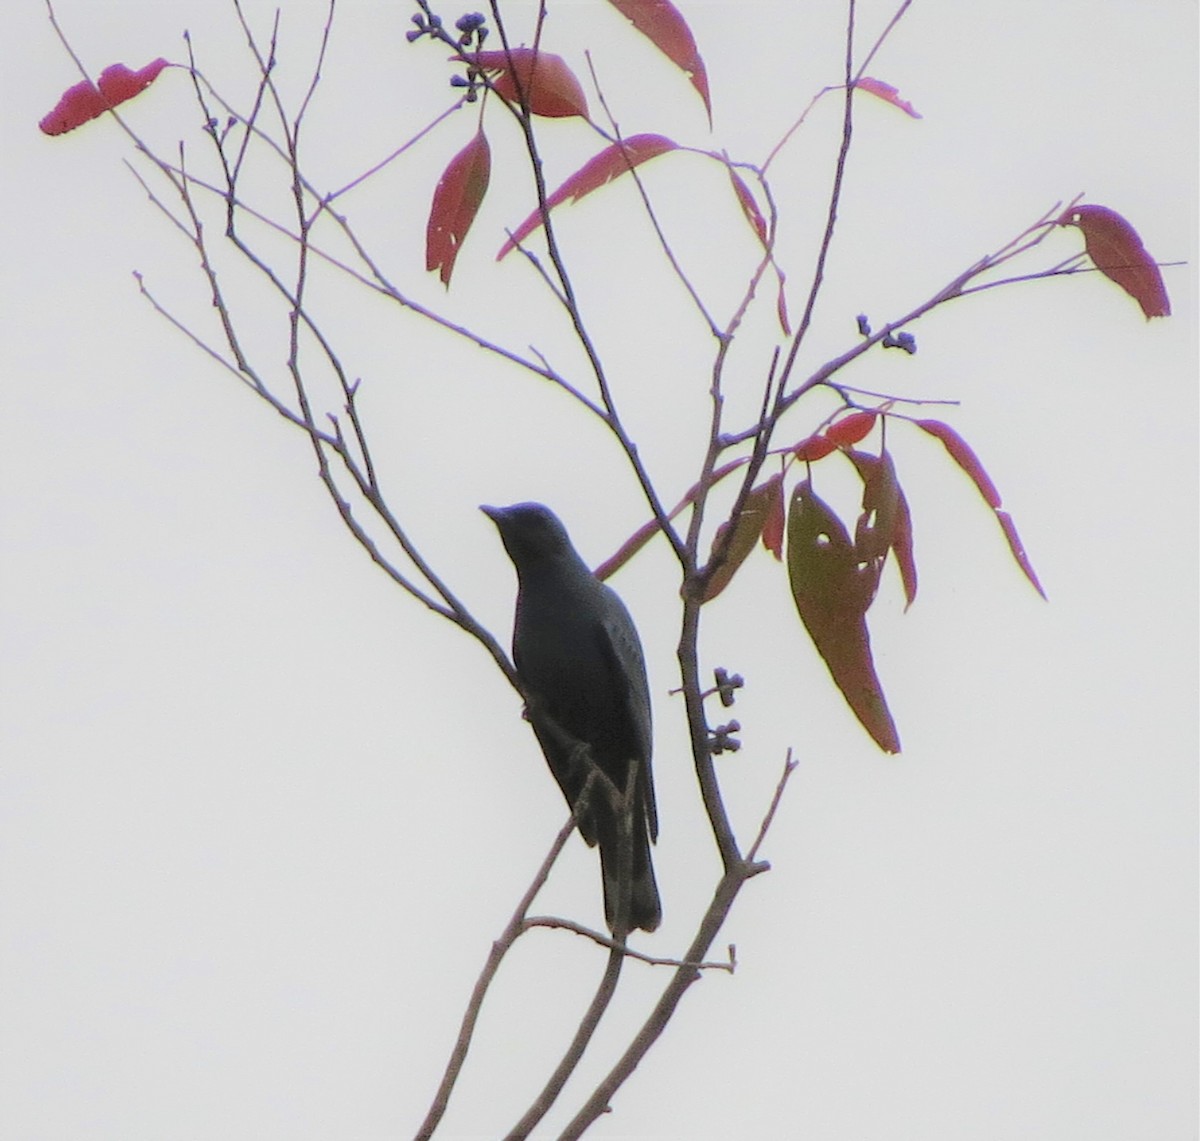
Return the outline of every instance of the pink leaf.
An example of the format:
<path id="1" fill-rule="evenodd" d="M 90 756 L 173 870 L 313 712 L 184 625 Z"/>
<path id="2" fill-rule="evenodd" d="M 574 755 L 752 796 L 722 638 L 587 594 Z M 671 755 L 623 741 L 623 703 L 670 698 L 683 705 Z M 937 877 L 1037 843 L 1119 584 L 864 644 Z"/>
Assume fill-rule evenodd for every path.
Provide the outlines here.
<path id="1" fill-rule="evenodd" d="M 727 166 L 729 176 L 740 205 L 748 222 L 754 230 L 760 241 L 766 247 L 768 240 L 767 224 L 749 188 L 741 177 L 732 166 Z"/>
<path id="2" fill-rule="evenodd" d="M 791 330 L 787 307 L 785 282 L 786 275 L 775 260 L 771 248 L 768 225 L 749 187 L 729 161 L 727 156 L 713 152 L 706 152 L 726 166 L 735 192 L 744 214 L 767 254 L 777 278 L 776 315 L 784 336 L 790 336 Z"/>
<path id="3" fill-rule="evenodd" d="M 791 336 L 791 328 L 787 305 L 786 288 L 786 274 L 775 264 L 777 279 L 777 289 L 776 312 L 777 318 L 784 336 Z"/>
<path id="4" fill-rule="evenodd" d="M 148 87 L 165 67 L 169 66 L 168 62 L 160 57 L 136 72 L 121 64 L 111 65 L 102 72 L 95 86 L 85 79 L 65 92 L 54 109 L 38 123 L 43 133 L 53 136 L 68 132 L 132 98 Z"/>
<path id="5" fill-rule="evenodd" d="M 998 509 L 1002 502 L 998 491 L 976 455 L 966 442 L 953 428 L 941 421 L 927 419 L 914 421 L 923 430 L 939 439 L 955 462 L 972 480 L 987 503 L 994 509 Z"/>
<path id="6" fill-rule="evenodd" d="M 1011 516 L 1003 510 L 996 510 L 996 515 L 1014 558 L 1027 578 L 1044 600 L 1047 596 L 1026 553 Z"/>
<path id="7" fill-rule="evenodd" d="M 546 211 L 553 209 L 565 201 L 576 201 L 641 164 L 665 152 L 677 149 L 677 144 L 661 135 L 643 134 L 610 145 L 587 162 L 546 198 Z M 543 223 L 542 210 L 535 210 L 522 221 L 498 252 L 497 260 L 501 259 Z"/>
<path id="8" fill-rule="evenodd" d="M 898 88 L 880 80 L 868 77 L 863 77 L 856 82 L 856 87 L 869 93 L 901 110 L 913 118 L 918 119 L 923 118 L 913 107 L 911 103 L 900 98 Z"/>

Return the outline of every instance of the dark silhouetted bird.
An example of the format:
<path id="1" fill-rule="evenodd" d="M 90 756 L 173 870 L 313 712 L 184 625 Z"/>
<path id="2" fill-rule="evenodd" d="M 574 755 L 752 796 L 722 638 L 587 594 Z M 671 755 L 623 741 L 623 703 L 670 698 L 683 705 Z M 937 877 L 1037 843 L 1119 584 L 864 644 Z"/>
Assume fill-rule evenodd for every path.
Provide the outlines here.
<path id="1" fill-rule="evenodd" d="M 651 768 L 651 708 L 643 651 L 631 617 L 618 596 L 595 577 L 573 547 L 561 521 L 542 504 L 524 503 L 502 508 L 485 506 L 481 509 L 494 521 L 519 577 L 513 637 L 514 663 L 526 698 L 528 715 L 550 768 L 571 807 L 575 806 L 590 772 L 581 744 L 623 798 L 635 762 L 636 770 L 624 821 L 614 809 L 614 798 L 594 782 L 578 827 L 589 846 L 599 843 L 607 922 L 618 939 L 637 927 L 652 932 L 661 921 L 661 906 L 651 861 L 650 840 L 657 840 L 658 826 Z M 631 845 L 622 858 L 622 832 Z M 628 883 L 622 883 L 622 868 L 629 868 Z"/>

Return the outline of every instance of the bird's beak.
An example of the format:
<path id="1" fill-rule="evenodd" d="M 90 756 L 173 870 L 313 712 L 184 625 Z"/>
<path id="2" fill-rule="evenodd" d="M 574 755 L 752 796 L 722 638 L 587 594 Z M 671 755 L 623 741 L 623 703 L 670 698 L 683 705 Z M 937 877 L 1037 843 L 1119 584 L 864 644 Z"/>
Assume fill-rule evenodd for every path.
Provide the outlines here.
<path id="1" fill-rule="evenodd" d="M 505 513 L 503 508 L 496 507 L 488 505 L 480 505 L 480 510 L 498 525 L 503 518 Z"/>

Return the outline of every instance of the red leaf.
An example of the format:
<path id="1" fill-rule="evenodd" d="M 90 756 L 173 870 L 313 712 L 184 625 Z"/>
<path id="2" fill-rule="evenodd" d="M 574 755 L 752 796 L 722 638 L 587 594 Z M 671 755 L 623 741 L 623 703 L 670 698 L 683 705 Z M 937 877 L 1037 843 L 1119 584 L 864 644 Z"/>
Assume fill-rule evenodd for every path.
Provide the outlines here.
<path id="1" fill-rule="evenodd" d="M 814 494 L 808 480 L 794 488 L 789 511 L 787 559 L 789 579 L 797 611 L 823 661 L 853 712 L 881 749 L 889 753 L 900 752 L 900 742 L 874 668 L 865 616 L 873 591 L 872 575 L 863 573 L 846 529 L 831 509 Z"/>
<path id="2" fill-rule="evenodd" d="M 705 66 L 699 53 L 693 36 L 684 18 L 668 0 L 608 0 L 612 5 L 633 23 L 634 27 L 653 42 L 657 48 L 688 75 L 693 86 L 703 100 L 710 123 L 712 118 L 709 90 Z"/>
<path id="3" fill-rule="evenodd" d="M 906 610 L 915 600 L 918 584 L 917 573 L 913 550 L 912 522 L 910 509 L 902 488 L 899 488 L 898 509 L 892 548 L 901 577 L 906 599 Z"/>
<path id="4" fill-rule="evenodd" d="M 1046 595 L 1035 572 L 1022 544 L 1011 516 L 1003 510 L 996 510 L 996 515 L 1014 558 L 1027 578 L 1041 596 L 1045 599 Z"/>
<path id="5" fill-rule="evenodd" d="M 120 64 L 112 65 L 101 73 L 98 82 L 100 92 L 110 106 L 115 106 L 135 96 L 148 87 L 168 64 L 165 59 L 159 58 L 140 70 L 135 72 Z"/>
<path id="6" fill-rule="evenodd" d="M 1170 315 L 1170 304 L 1159 268 L 1146 250 L 1139 235 L 1124 217 L 1107 207 L 1096 205 L 1078 205 L 1067 210 L 1058 220 L 1060 225 L 1077 225 L 1083 233 L 1088 256 L 1101 272 L 1120 286 L 1138 302 L 1147 318 Z"/>
<path id="7" fill-rule="evenodd" d="M 40 129 L 47 135 L 59 135 L 97 117 L 109 108 L 97 89 L 90 81 L 84 80 L 67 90 L 53 110 L 39 122 Z"/>
<path id="8" fill-rule="evenodd" d="M 436 187 L 427 223 L 426 244 L 426 270 L 439 269 L 442 283 L 448 286 L 458 253 L 486 192 L 490 176 L 490 147 L 481 128 L 472 140 L 450 161 Z"/>
<path id="9" fill-rule="evenodd" d="M 1001 527 L 1016 562 L 1036 590 L 1045 598 L 1045 594 L 1021 543 L 1014 524 L 1008 513 L 1000 509 L 1002 500 L 998 491 L 971 448 L 951 427 L 942 422 L 934 420 L 919 420 L 914 422 L 927 432 L 940 439 L 953 459 L 971 478 L 985 500 L 993 510 Z"/>
<path id="10" fill-rule="evenodd" d="M 782 492 L 782 476 L 780 476 L 778 493 L 774 497 L 770 505 L 762 534 L 763 545 L 775 556 L 776 560 L 782 560 L 783 552 L 783 543 L 786 517 L 784 499 Z"/>
<path id="11" fill-rule="evenodd" d="M 777 294 L 776 315 L 784 336 L 790 336 L 791 330 L 787 307 L 785 283 L 786 275 L 776 262 L 772 253 L 767 223 L 749 187 L 729 162 L 727 156 L 713 152 L 706 152 L 725 164 L 744 215 L 767 253 L 777 278 Z"/>
<path id="12" fill-rule="evenodd" d="M 864 76 L 855 83 L 856 87 L 869 93 L 899 109 L 915 119 L 923 118 L 908 101 L 899 98 L 899 92 L 897 88 L 880 80 Z"/>
<path id="13" fill-rule="evenodd" d="M 853 413 L 829 426 L 823 435 L 837 446 L 850 446 L 859 442 L 872 430 L 877 413 L 863 411 Z"/>
<path id="14" fill-rule="evenodd" d="M 132 71 L 120 63 L 112 65 L 102 72 L 96 86 L 85 79 L 65 92 L 54 109 L 39 122 L 39 127 L 47 136 L 63 134 L 95 118 L 135 96 L 148 87 L 165 67 L 169 66 L 168 61 L 159 58 L 137 71 Z"/>
<path id="15" fill-rule="evenodd" d="M 787 306 L 786 291 L 785 287 L 786 279 L 784 271 L 775 265 L 778 282 L 776 312 L 779 323 L 784 336 L 791 336 L 791 329 Z"/>
<path id="16" fill-rule="evenodd" d="M 793 454 L 798 460 L 806 462 L 814 462 L 821 459 L 837 450 L 835 443 L 822 434 L 814 434 L 803 440 L 794 447 Z"/>
<path id="17" fill-rule="evenodd" d="M 726 166 L 736 195 L 746 218 L 765 248 L 768 242 L 767 224 L 750 190 L 744 181 L 732 166 Z M 722 157 L 713 155 L 719 159 Z"/>
<path id="18" fill-rule="evenodd" d="M 519 106 L 523 97 L 530 112 L 543 117 L 588 117 L 588 108 L 584 92 L 570 68 L 560 56 L 526 47 L 517 47 L 509 50 L 482 51 L 463 55 L 463 59 L 484 72 L 500 72 L 493 82 L 494 91 L 507 101 Z"/>
<path id="19" fill-rule="evenodd" d="M 643 548 L 662 530 L 657 518 L 653 517 L 645 523 L 609 558 L 594 569 L 595 576 L 603 582 L 609 578 Z M 682 505 L 676 510 L 682 510 Z M 670 517 L 674 517 L 675 511 Z"/>
<path id="20" fill-rule="evenodd" d="M 576 201 L 637 166 L 663 153 L 677 149 L 677 144 L 661 135 L 645 134 L 638 135 L 606 147 L 572 175 L 546 198 L 546 210 L 551 210 L 565 201 Z M 536 209 L 515 229 L 498 253 L 497 260 L 501 259 L 542 224 L 542 211 Z"/>
<path id="21" fill-rule="evenodd" d="M 953 428 L 943 422 L 928 419 L 914 421 L 923 430 L 941 440 L 947 451 L 958 465 L 972 480 L 987 503 L 994 509 L 998 509 L 1002 502 L 998 491 L 977 457 L 971 448 Z"/>

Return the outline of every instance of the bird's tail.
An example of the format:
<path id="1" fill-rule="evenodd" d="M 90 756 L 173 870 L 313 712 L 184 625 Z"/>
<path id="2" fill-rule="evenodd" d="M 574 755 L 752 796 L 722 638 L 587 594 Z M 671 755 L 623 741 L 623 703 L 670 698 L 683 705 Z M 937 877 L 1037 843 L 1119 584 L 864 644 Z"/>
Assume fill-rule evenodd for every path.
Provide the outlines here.
<path id="1" fill-rule="evenodd" d="M 622 864 L 619 839 L 606 828 L 600 838 L 600 852 L 603 880 L 606 921 L 616 937 L 620 938 L 635 928 L 653 932 L 661 923 L 662 909 L 651 858 L 650 841 L 643 822 L 639 819 L 634 825 L 632 837 L 632 858 L 629 862 L 630 880 L 627 890 L 621 881 Z M 621 913 L 627 909 L 627 917 Z"/>

